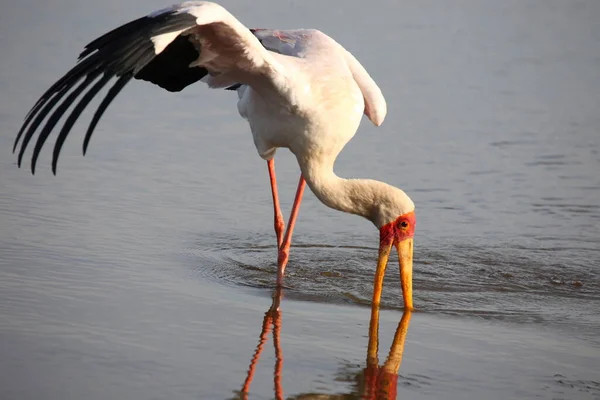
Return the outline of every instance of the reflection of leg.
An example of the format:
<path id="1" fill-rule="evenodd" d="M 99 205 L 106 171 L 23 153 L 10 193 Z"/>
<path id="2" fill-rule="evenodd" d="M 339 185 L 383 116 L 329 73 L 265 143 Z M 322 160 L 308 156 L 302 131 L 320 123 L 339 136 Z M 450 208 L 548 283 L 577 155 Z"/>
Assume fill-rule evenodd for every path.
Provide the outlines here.
<path id="1" fill-rule="evenodd" d="M 280 303 L 283 293 L 281 287 L 277 287 L 273 294 L 273 301 L 271 306 L 264 316 L 258 345 L 253 355 L 249 368 L 247 376 L 241 391 L 243 400 L 248 400 L 248 394 L 261 353 L 268 338 L 268 336 L 272 323 L 274 327 L 273 337 L 276 359 L 274 380 L 277 399 L 283 399 L 283 392 L 281 384 L 281 378 L 283 363 L 283 358 L 280 343 L 281 321 L 281 313 L 279 309 Z"/>
<path id="2" fill-rule="evenodd" d="M 282 243 L 283 237 L 283 232 L 285 225 L 282 213 L 280 207 L 276 178 L 274 162 L 274 158 L 267 161 L 271 186 L 274 209 L 274 226 L 276 234 L 277 239 L 277 243 L 278 249 L 280 248 Z"/>
<path id="3" fill-rule="evenodd" d="M 272 319 L 271 314 L 268 310 L 264 317 L 260 336 L 258 344 L 251 361 L 248 372 L 247 377 L 245 381 L 242 389 L 243 399 L 247 400 L 250 387 L 255 371 L 258 362 L 261 354 L 269 332 Z"/>
<path id="4" fill-rule="evenodd" d="M 282 286 L 285 268 L 287 264 L 289 256 L 289 251 L 293 231 L 298 214 L 306 182 L 301 174 L 290 217 L 284 238 L 279 250 L 278 265 L 278 271 L 277 284 Z"/>
<path id="5" fill-rule="evenodd" d="M 283 356 L 281 348 L 280 336 L 281 330 L 281 313 L 277 308 L 273 313 L 273 341 L 275 349 L 275 355 L 276 359 L 275 362 L 274 377 L 275 397 L 277 400 L 283 400 L 283 390 L 281 381 L 282 377 L 283 360 Z"/>
<path id="6" fill-rule="evenodd" d="M 274 312 L 279 310 L 281 300 L 283 296 L 283 290 L 281 286 L 277 286 L 274 291 L 272 297 L 272 304 L 270 308 L 267 312 L 272 314 L 273 315 Z"/>

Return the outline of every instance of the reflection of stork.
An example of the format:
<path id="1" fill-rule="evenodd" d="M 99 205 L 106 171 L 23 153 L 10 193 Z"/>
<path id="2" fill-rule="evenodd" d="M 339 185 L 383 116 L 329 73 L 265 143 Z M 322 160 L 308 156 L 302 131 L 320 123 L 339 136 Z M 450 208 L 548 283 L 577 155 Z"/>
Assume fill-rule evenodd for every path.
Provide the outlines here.
<path id="1" fill-rule="evenodd" d="M 287 398 L 299 400 L 320 399 L 342 400 L 348 398 L 356 398 L 374 400 L 396 400 L 398 372 L 402 362 L 405 342 L 411 318 L 411 311 L 404 311 L 395 333 L 393 341 L 387 358 L 383 365 L 379 366 L 378 354 L 379 338 L 379 306 L 372 306 L 369 330 L 369 339 L 367 353 L 367 364 L 360 374 L 351 374 L 356 391 L 349 395 L 303 394 Z M 264 315 L 259 342 L 251 360 L 246 379 L 240 392 L 240 400 L 247 400 L 257 365 L 264 347 L 268 339 L 269 331 L 273 325 L 273 342 L 275 349 L 274 386 L 275 399 L 283 399 L 283 390 L 281 381 L 283 366 L 283 355 L 281 347 L 281 312 L 279 308 L 282 296 L 282 290 L 280 286 L 274 291 L 272 305 Z"/>
<path id="2" fill-rule="evenodd" d="M 241 391 L 242 400 L 247 400 L 250 388 L 259 359 L 271 328 L 271 323 L 273 326 L 273 342 L 275 349 L 275 355 L 276 359 L 274 373 L 274 378 L 275 398 L 278 400 L 283 399 L 283 390 L 281 382 L 281 377 L 283 365 L 283 354 L 281 348 L 280 336 L 281 330 L 281 312 L 279 308 L 282 296 L 282 288 L 278 285 L 273 294 L 273 301 L 271 306 L 264 315 L 263 322 L 259 342 L 251 361 L 246 379 Z"/>
<path id="3" fill-rule="evenodd" d="M 43 125 L 34 147 L 31 167 L 33 173 L 42 147 L 53 129 L 71 105 L 75 104 L 58 135 L 54 148 L 52 166 L 54 173 L 63 143 L 78 118 L 92 99 L 113 77 L 118 78 L 95 112 L 83 142 L 84 155 L 95 127 L 111 102 L 132 78 L 148 81 L 170 91 L 179 91 L 200 79 L 213 88 L 238 90 L 238 111 L 249 123 L 258 153 L 267 161 L 272 191 L 278 247 L 278 284 L 282 283 L 295 223 L 306 182 L 320 200 L 329 207 L 368 218 L 380 231 L 380 248 L 372 303 L 379 304 L 384 270 L 392 245 L 396 245 L 400 258 L 401 279 L 405 309 L 412 309 L 412 262 L 415 219 L 413 202 L 402 190 L 382 182 L 365 179 L 342 179 L 333 172 L 333 165 L 340 151 L 356 132 L 363 113 L 376 125 L 381 125 L 386 114 L 386 102 L 379 88 L 358 61 L 337 42 L 317 30 L 297 30 L 289 31 L 247 28 L 221 6 L 209 2 L 189 1 L 150 14 L 113 30 L 88 44 L 81 54 L 77 65 L 47 90 L 32 108 L 16 138 L 13 150 L 21 143 L 17 161 L 20 167 L 27 146 L 38 128 Z M 302 172 L 286 232 L 279 204 L 273 157 L 278 147 L 288 148 L 296 157 Z"/>

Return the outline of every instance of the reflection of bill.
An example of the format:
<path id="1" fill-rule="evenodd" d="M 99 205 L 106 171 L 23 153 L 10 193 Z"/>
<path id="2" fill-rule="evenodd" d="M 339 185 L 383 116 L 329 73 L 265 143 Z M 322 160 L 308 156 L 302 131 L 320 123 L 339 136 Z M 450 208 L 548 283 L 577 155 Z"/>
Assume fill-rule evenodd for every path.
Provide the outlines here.
<path id="1" fill-rule="evenodd" d="M 373 400 L 396 400 L 398 373 L 403 357 L 404 347 L 411 316 L 411 311 L 404 311 L 395 333 L 393 341 L 387 358 L 383 365 L 379 365 L 378 355 L 379 339 L 379 306 L 372 305 L 369 331 L 369 339 L 367 353 L 367 365 L 362 372 L 356 375 L 355 385 L 358 390 L 352 394 L 357 398 Z M 283 399 L 283 390 L 281 382 L 283 363 L 283 356 L 280 343 L 281 323 L 281 312 L 279 308 L 282 296 L 282 290 L 280 286 L 274 291 L 272 305 L 264 315 L 259 342 L 251 360 L 247 376 L 240 393 L 240 399 L 248 400 L 250 387 L 260 357 L 272 326 L 273 326 L 273 340 L 276 358 L 274 372 L 274 382 L 275 400 Z M 328 395 L 307 394 L 292 398 L 299 399 L 336 399 L 349 398 L 345 395 Z"/>
<path id="2" fill-rule="evenodd" d="M 398 372 L 402 361 L 406 337 L 412 313 L 409 311 L 404 311 L 403 315 L 398 325 L 387 359 L 383 365 L 379 366 L 378 356 L 379 334 L 379 308 L 374 306 L 372 308 L 370 325 L 369 330 L 369 340 L 367 356 L 367 366 L 364 370 L 364 376 L 363 387 L 361 391 L 362 399 L 371 399 L 375 400 L 392 399 L 396 399 Z"/>

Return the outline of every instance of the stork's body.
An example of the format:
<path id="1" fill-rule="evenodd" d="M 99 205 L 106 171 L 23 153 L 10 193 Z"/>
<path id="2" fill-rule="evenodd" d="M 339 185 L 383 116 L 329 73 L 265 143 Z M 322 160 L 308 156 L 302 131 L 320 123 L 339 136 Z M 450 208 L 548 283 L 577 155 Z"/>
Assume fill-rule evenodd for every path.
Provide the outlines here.
<path id="1" fill-rule="evenodd" d="M 377 126 L 382 123 L 386 113 L 386 104 L 379 88 L 356 59 L 339 44 L 325 34 L 315 30 L 284 31 L 261 29 L 249 30 L 223 8 L 213 3 L 192 1 L 158 11 L 114 30 L 90 43 L 81 55 L 79 63 L 44 94 L 30 112 L 15 142 L 15 148 L 23 136 L 19 157 L 19 166 L 26 147 L 45 117 L 49 115 L 35 145 L 32 161 L 33 173 L 40 150 L 57 122 L 76 99 L 80 98 L 59 133 L 54 149 L 53 166 L 54 172 L 63 142 L 74 123 L 92 98 L 113 76 L 118 79 L 96 111 L 84 140 L 84 154 L 96 124 L 112 100 L 131 78 L 147 80 L 171 91 L 178 91 L 200 79 L 213 88 L 235 89 L 238 93 L 238 111 L 249 123 L 257 151 L 267 162 L 272 186 L 279 254 L 278 283 L 282 283 L 292 233 L 305 183 L 324 204 L 335 209 L 369 218 L 381 231 L 380 252 L 373 300 L 378 304 L 385 267 L 391 246 L 395 244 L 400 252 L 401 270 L 405 307 L 412 308 L 412 239 L 414 232 L 414 204 L 403 191 L 387 184 L 372 180 L 338 178 L 332 170 L 336 157 L 357 130 L 363 113 Z M 296 157 L 301 171 L 300 182 L 285 237 L 282 232 L 284 224 L 279 205 L 273 158 L 278 147 L 288 148 Z"/>

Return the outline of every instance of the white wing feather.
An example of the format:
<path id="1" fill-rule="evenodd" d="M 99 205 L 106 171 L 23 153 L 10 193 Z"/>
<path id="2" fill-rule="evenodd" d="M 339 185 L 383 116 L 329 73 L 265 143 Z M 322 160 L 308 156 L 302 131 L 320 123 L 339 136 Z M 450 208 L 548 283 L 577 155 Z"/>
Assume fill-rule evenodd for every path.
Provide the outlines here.
<path id="1" fill-rule="evenodd" d="M 385 99 L 380 89 L 365 69 L 351 53 L 346 51 L 346 60 L 351 71 L 354 79 L 357 83 L 363 95 L 365 103 L 365 110 L 364 112 L 374 125 L 380 126 L 383 122 L 387 112 L 387 107 Z"/>
<path id="2" fill-rule="evenodd" d="M 214 87 L 236 82 L 248 84 L 261 77 L 268 77 L 272 80 L 281 75 L 281 67 L 268 50 L 263 47 L 255 36 L 248 29 L 223 7 L 215 3 L 202 1 L 191 1 L 158 11 L 150 15 L 155 17 L 165 12 L 185 13 L 196 17 L 196 27 L 189 29 L 162 34 L 151 38 L 154 44 L 156 54 L 160 53 L 179 35 L 189 36 L 192 41 L 198 48 L 200 54 L 199 58 L 191 63 L 189 67 L 200 66 L 206 68 L 211 75 L 202 80 Z"/>
<path id="3" fill-rule="evenodd" d="M 354 56 L 333 39 L 318 30 L 307 29 L 295 30 L 282 30 L 260 29 L 254 32 L 264 47 L 271 51 L 284 55 L 302 58 L 316 57 L 321 59 L 334 56 L 340 52 L 363 95 L 365 106 L 364 114 L 377 126 L 381 126 L 387 113 L 387 107 L 385 99 L 380 89 L 365 69 Z"/>

